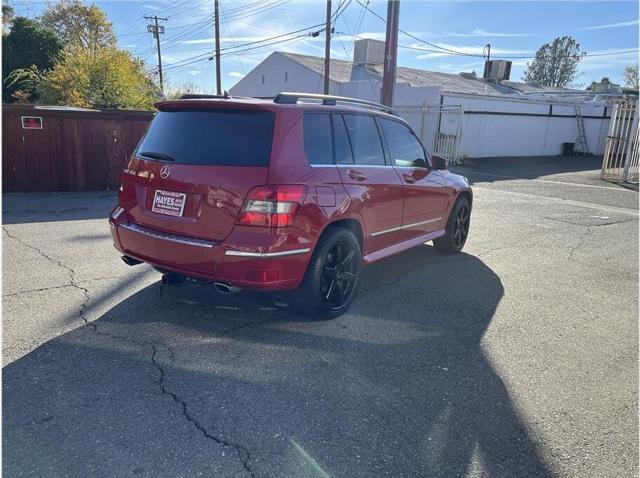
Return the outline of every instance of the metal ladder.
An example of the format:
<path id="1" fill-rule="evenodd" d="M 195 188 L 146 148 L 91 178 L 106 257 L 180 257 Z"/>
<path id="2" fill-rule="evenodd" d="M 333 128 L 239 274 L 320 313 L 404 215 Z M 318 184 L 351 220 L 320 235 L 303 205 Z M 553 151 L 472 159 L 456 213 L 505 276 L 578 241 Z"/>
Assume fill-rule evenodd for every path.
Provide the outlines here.
<path id="1" fill-rule="evenodd" d="M 575 153 L 586 154 L 590 154 L 589 148 L 588 146 L 583 115 L 580 107 L 576 106 L 575 108 L 578 132 L 578 136 L 575 143 L 574 150 Z"/>

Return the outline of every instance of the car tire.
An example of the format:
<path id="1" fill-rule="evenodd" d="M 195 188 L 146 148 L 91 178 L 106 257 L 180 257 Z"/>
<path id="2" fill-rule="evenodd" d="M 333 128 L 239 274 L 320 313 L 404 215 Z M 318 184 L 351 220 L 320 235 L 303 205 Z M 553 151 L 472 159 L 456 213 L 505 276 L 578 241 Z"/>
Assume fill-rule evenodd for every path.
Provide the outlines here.
<path id="1" fill-rule="evenodd" d="M 323 320 L 336 318 L 346 312 L 355 298 L 361 266 L 362 256 L 360 244 L 352 232 L 343 228 L 330 226 L 319 239 L 307 268 L 302 284 L 296 294 L 298 304 L 304 314 L 314 318 Z"/>
<path id="2" fill-rule="evenodd" d="M 449 254 L 459 253 L 463 248 L 466 242 L 468 236 L 470 221 L 471 207 L 469 202 L 465 196 L 459 196 L 452 209 L 445 228 L 445 235 L 433 240 L 433 244 L 438 252 Z"/>

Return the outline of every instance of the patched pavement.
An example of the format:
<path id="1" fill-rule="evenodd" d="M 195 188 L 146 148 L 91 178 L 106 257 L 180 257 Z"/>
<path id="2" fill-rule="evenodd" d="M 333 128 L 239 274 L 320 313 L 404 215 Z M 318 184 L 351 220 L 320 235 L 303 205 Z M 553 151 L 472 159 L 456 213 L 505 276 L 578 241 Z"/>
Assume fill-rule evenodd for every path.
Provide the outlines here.
<path id="1" fill-rule="evenodd" d="M 285 298 L 259 294 L 223 296 L 204 286 L 160 287 L 159 276 L 147 266 L 127 267 L 111 244 L 106 217 L 115 197 L 110 192 L 3 196 L 3 472 L 8 476 L 505 476 L 638 476 L 638 193 L 589 179 L 598 172 L 588 164 L 560 163 L 557 170 L 525 172 L 496 163 L 460 167 L 475 185 L 475 196 L 470 239 L 463 255 L 442 256 L 428 244 L 366 268 L 358 296 L 350 312 L 334 321 L 310 321 L 288 309 Z"/>

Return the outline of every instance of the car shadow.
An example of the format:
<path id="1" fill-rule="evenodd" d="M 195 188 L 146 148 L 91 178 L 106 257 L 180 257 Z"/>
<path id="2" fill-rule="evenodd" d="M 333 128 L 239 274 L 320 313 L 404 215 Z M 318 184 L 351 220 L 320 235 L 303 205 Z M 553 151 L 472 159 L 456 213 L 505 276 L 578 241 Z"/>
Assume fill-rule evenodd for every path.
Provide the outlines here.
<path id="1" fill-rule="evenodd" d="M 478 182 L 496 182 L 517 179 L 536 179 L 551 175 L 571 173 L 580 173 L 590 171 L 595 173 L 588 179 L 599 180 L 599 174 L 602 163 L 602 156 L 546 156 L 542 157 L 504 157 L 468 159 L 460 166 L 452 165 L 451 170 L 456 173 L 464 175 L 468 178 L 471 184 Z"/>
<path id="2" fill-rule="evenodd" d="M 469 255 L 441 256 L 431 246 L 423 246 L 365 268 L 359 294 L 349 313 L 333 321 L 313 321 L 298 315 L 286 305 L 287 297 L 260 294 L 218 295 L 202 285 L 163 289 L 156 283 L 133 294 L 89 325 L 59 337 L 3 368 L 3 468 L 6 475 L 60 473 L 69 476 L 137 474 L 143 476 L 226 476 L 250 471 L 256 476 L 464 476 L 473 473 L 491 476 L 552 476 L 536 437 L 514 405 L 507 386 L 485 352 L 481 342 L 504 292 L 500 279 L 482 260 Z"/>

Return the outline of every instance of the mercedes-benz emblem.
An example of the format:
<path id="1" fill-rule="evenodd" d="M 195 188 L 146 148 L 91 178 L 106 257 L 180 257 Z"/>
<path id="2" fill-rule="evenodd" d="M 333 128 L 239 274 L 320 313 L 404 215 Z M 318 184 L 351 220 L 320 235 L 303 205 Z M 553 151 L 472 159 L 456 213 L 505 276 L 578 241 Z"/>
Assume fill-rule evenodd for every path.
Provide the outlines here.
<path id="1" fill-rule="evenodd" d="M 170 174 L 171 170 L 169 166 L 165 165 L 160 169 L 160 175 L 162 179 L 166 179 Z"/>

